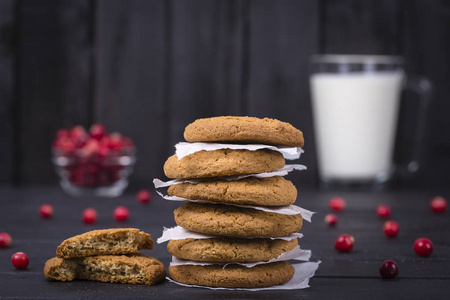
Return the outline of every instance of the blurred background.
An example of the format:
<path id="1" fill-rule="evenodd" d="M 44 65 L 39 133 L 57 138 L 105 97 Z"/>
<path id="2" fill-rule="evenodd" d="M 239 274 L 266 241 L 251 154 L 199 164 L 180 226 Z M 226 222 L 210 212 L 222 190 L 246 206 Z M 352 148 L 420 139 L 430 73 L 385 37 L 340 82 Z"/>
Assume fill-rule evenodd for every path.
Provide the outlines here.
<path id="1" fill-rule="evenodd" d="M 387 54 L 405 56 L 407 72 L 426 76 L 434 83 L 435 91 L 425 131 L 421 167 L 417 176 L 407 181 L 396 180 L 396 186 L 410 186 L 426 188 L 444 188 L 450 183 L 450 102 L 448 96 L 450 84 L 450 2 L 442 0 L 282 0 L 278 1 L 262 0 L 65 0 L 0 0 L 0 186 L 57 185 L 58 179 L 51 162 L 51 146 L 57 130 L 80 124 L 87 128 L 95 122 L 103 123 L 109 131 L 117 131 L 132 138 L 138 150 L 138 161 L 131 179 L 130 189 L 152 186 L 152 178 L 164 178 L 162 169 L 165 159 L 174 153 L 173 144 L 183 140 L 183 127 L 198 118 L 225 115 L 243 115 L 274 118 L 288 122 L 303 131 L 305 138 L 305 152 L 300 162 L 308 166 L 308 172 L 297 172 L 299 187 L 317 187 L 317 169 L 308 78 L 308 58 L 315 53 Z M 396 160 L 407 160 L 414 137 L 416 121 L 415 117 L 401 117 L 397 141 Z M 403 102 L 410 102 L 401 112 L 401 116 L 414 116 L 416 98 L 405 93 Z"/>

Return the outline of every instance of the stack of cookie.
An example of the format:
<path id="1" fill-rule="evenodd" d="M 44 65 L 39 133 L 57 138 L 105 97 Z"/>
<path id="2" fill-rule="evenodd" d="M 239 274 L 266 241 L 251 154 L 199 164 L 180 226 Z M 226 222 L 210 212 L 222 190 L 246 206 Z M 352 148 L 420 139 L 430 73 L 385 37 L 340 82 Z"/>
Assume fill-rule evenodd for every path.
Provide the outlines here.
<path id="1" fill-rule="evenodd" d="M 281 152 L 272 149 L 282 147 L 292 147 L 300 149 L 303 145 L 303 133 L 287 123 L 272 119 L 262 119 L 250 117 L 216 117 L 205 119 L 199 119 L 187 126 L 183 137 L 190 143 L 221 144 L 216 150 L 200 150 L 179 159 L 176 154 L 168 158 L 164 165 L 164 174 L 178 182 L 168 187 L 168 194 L 173 197 L 191 200 L 174 211 L 175 222 L 183 228 L 192 232 L 208 235 L 208 238 L 195 238 L 173 239 L 169 241 L 167 249 L 175 258 L 191 261 L 180 264 L 171 264 L 169 270 L 170 278 L 183 284 L 217 287 L 242 288 L 265 287 L 283 284 L 289 281 L 294 274 L 294 267 L 286 261 L 267 262 L 298 247 L 297 238 L 287 238 L 301 229 L 303 220 L 301 214 L 284 214 L 276 212 L 276 208 L 288 206 L 295 202 L 298 193 L 293 183 L 280 176 L 260 178 L 252 175 L 272 172 L 285 167 L 285 159 Z M 248 150 L 249 146 L 265 146 L 252 150 Z M 254 263 L 250 268 L 246 263 Z"/>
<path id="2" fill-rule="evenodd" d="M 76 279 L 137 284 L 144 284 L 151 285 L 163 280 L 166 274 L 165 266 L 158 259 L 137 252 L 142 249 L 153 249 L 153 241 L 150 235 L 134 228 L 120 228 L 114 229 L 96 230 L 72 237 L 64 241 L 58 246 L 56 251 L 57 257 L 52 258 L 47 261 L 44 268 L 44 274 L 47 278 L 60 281 L 71 281 Z"/>

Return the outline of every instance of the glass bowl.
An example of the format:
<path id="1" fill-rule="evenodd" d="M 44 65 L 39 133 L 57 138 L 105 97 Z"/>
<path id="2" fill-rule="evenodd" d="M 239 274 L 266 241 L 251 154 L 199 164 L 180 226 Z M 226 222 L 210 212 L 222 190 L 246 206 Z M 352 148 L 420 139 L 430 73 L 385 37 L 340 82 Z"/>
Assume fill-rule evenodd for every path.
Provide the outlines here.
<path id="1" fill-rule="evenodd" d="M 120 196 L 128 185 L 128 178 L 132 172 L 136 159 L 136 150 L 134 146 L 130 146 L 102 153 L 98 152 L 88 153 L 82 149 L 76 149 L 73 151 L 65 151 L 64 149 L 52 147 L 52 161 L 60 178 L 60 186 L 64 191 L 73 196 L 91 195 L 107 197 L 115 197 Z"/>

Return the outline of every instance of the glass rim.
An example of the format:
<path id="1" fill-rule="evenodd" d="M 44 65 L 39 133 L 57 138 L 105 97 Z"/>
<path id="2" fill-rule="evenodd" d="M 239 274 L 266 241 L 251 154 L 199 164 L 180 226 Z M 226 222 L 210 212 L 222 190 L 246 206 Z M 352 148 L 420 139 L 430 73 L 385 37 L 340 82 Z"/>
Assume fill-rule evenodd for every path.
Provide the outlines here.
<path id="1" fill-rule="evenodd" d="M 342 54 L 315 54 L 310 57 L 310 61 L 314 63 L 324 63 L 347 64 L 400 64 L 404 63 L 404 59 L 402 56 L 390 55 L 364 55 Z"/>

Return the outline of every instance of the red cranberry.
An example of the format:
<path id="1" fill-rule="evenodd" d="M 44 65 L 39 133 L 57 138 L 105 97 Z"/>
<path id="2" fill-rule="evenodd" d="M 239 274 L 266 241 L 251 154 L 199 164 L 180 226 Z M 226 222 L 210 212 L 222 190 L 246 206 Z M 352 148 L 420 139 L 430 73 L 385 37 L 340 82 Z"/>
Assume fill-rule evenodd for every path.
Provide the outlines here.
<path id="1" fill-rule="evenodd" d="M 82 172 L 79 171 L 79 169 L 75 169 L 70 175 L 69 179 L 76 185 L 80 186 L 84 186 L 85 184 L 84 177 L 82 173 Z"/>
<path id="2" fill-rule="evenodd" d="M 392 260 L 386 260 L 380 265 L 379 269 L 380 275 L 384 278 L 389 279 L 393 279 L 397 277 L 399 270 L 398 266 L 396 262 Z"/>
<path id="3" fill-rule="evenodd" d="M 52 205 L 48 204 L 43 204 L 40 208 L 39 210 L 40 214 L 43 218 L 51 218 L 53 214 L 54 210 Z"/>
<path id="4" fill-rule="evenodd" d="M 88 135 L 85 130 L 81 125 L 77 125 L 72 128 L 70 132 L 70 137 L 71 139 L 78 148 L 83 146 L 87 140 L 88 139 Z"/>
<path id="5" fill-rule="evenodd" d="M 2 232 L 1 234 L 0 232 L 0 247 L 3 248 L 9 247 L 12 241 L 12 240 L 11 236 L 7 233 L 6 232 Z"/>
<path id="6" fill-rule="evenodd" d="M 329 204 L 330 209 L 336 211 L 341 211 L 346 207 L 346 203 L 344 199 L 340 197 L 334 197 L 330 199 Z"/>
<path id="7" fill-rule="evenodd" d="M 122 140 L 122 147 L 130 147 L 134 146 L 134 143 L 132 139 L 127 137 L 123 137 Z"/>
<path id="8" fill-rule="evenodd" d="M 378 206 L 376 210 L 377 216 L 380 218 L 386 218 L 390 217 L 391 214 L 391 210 L 389 206 L 384 204 L 382 204 Z"/>
<path id="9" fill-rule="evenodd" d="M 425 238 L 420 238 L 416 240 L 414 244 L 414 250 L 418 255 L 426 257 L 427 256 L 431 255 L 433 250 L 433 245 L 431 241 L 429 239 Z"/>
<path id="10" fill-rule="evenodd" d="M 101 138 L 103 139 L 100 139 L 100 145 L 105 147 L 109 147 L 110 139 L 111 138 L 107 135 Z"/>
<path id="11" fill-rule="evenodd" d="M 12 256 L 11 260 L 14 267 L 20 270 L 26 269 L 29 263 L 29 259 L 27 255 L 25 253 L 21 252 L 17 252 Z"/>
<path id="12" fill-rule="evenodd" d="M 100 148 L 100 144 L 97 139 L 91 138 L 89 139 L 88 139 L 86 143 L 83 147 L 81 151 L 82 155 L 85 156 L 91 156 L 98 153 Z"/>
<path id="13" fill-rule="evenodd" d="M 350 234 L 342 234 L 336 239 L 335 244 L 335 249 L 341 252 L 347 252 L 351 251 L 354 245 L 354 237 L 349 235 Z"/>
<path id="14" fill-rule="evenodd" d="M 109 174 L 112 182 L 115 182 L 121 179 L 120 171 L 124 168 L 121 166 L 115 166 L 117 167 L 112 166 L 109 170 L 110 173 Z"/>
<path id="15" fill-rule="evenodd" d="M 103 144 L 100 142 L 99 148 L 98 150 L 98 154 L 100 158 L 104 158 L 108 156 L 110 152 L 110 150 L 107 145 Z M 104 140 L 103 138 L 102 141 Z"/>
<path id="16" fill-rule="evenodd" d="M 334 226 L 336 225 L 338 221 L 338 217 L 334 214 L 330 214 L 332 213 L 328 214 L 327 214 L 324 220 L 326 221 L 324 222 L 330 226 Z"/>
<path id="17" fill-rule="evenodd" d="M 83 222 L 87 224 L 92 224 L 96 222 L 97 220 L 97 211 L 93 208 L 87 208 L 83 211 L 82 216 Z"/>
<path id="18" fill-rule="evenodd" d="M 85 167 L 85 173 L 94 174 L 94 175 L 97 174 L 100 169 L 100 166 L 94 162 L 92 162 L 88 164 Z"/>
<path id="19" fill-rule="evenodd" d="M 128 220 L 129 216 L 129 211 L 126 207 L 122 206 L 118 206 L 114 211 L 114 213 L 113 214 L 115 219 L 120 222 Z"/>
<path id="20" fill-rule="evenodd" d="M 103 124 L 97 123 L 98 124 L 94 124 L 90 127 L 90 131 L 89 132 L 91 137 L 92 137 L 98 140 L 102 139 L 106 134 L 106 130 Z"/>
<path id="21" fill-rule="evenodd" d="M 394 221 L 386 221 L 384 224 L 383 228 L 384 234 L 388 237 L 396 237 L 398 234 L 400 230 L 400 227 L 398 223 Z"/>
<path id="22" fill-rule="evenodd" d="M 98 173 L 98 183 L 100 186 L 104 186 L 109 184 L 113 180 L 110 180 L 109 172 L 105 170 L 100 170 Z"/>
<path id="23" fill-rule="evenodd" d="M 112 150 L 119 150 L 122 146 L 122 136 L 120 133 L 114 132 L 116 133 L 112 133 L 109 137 L 109 142 L 108 147 Z"/>
<path id="24" fill-rule="evenodd" d="M 94 182 L 94 178 L 92 174 L 87 174 L 87 173 L 83 175 L 83 186 L 91 186 L 93 185 L 95 181 Z"/>
<path id="25" fill-rule="evenodd" d="M 438 196 L 436 197 L 435 197 L 431 200 L 430 205 L 431 210 L 436 213 L 443 213 L 447 208 L 447 202 L 445 198 Z"/>
<path id="26" fill-rule="evenodd" d="M 56 139 L 68 138 L 69 136 L 69 131 L 66 129 L 61 129 L 57 131 L 56 135 Z"/>
<path id="27" fill-rule="evenodd" d="M 138 202 L 145 204 L 145 203 L 149 203 L 151 199 L 151 195 L 150 191 L 146 189 L 141 189 L 136 195 L 136 199 L 137 197 Z"/>
<path id="28" fill-rule="evenodd" d="M 68 137 L 63 137 L 59 139 L 58 139 L 54 142 L 53 147 L 57 148 L 63 151 L 67 154 L 68 154 L 72 153 L 75 149 L 75 145 L 72 140 Z"/>

